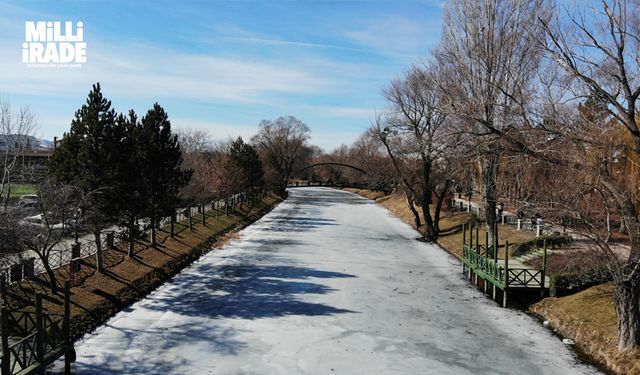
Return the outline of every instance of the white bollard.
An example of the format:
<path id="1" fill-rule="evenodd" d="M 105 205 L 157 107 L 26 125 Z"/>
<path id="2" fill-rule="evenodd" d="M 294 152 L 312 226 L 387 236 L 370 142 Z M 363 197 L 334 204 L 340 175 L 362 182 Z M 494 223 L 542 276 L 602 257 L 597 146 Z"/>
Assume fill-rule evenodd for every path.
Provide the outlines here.
<path id="1" fill-rule="evenodd" d="M 522 226 L 522 221 L 521 219 L 517 219 L 517 229 L 518 231 L 521 230 Z"/>
<path id="2" fill-rule="evenodd" d="M 538 224 L 536 226 L 536 237 L 540 237 L 541 233 L 541 226 L 542 225 Z"/>

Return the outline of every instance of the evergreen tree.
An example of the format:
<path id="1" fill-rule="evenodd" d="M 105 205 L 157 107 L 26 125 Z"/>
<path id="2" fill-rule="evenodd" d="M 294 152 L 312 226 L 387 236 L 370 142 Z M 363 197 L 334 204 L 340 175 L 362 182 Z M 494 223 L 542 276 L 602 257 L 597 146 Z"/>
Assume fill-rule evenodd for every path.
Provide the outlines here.
<path id="1" fill-rule="evenodd" d="M 114 222 L 117 212 L 118 206 L 111 204 L 119 192 L 114 186 L 118 178 L 117 169 L 117 157 L 120 150 L 120 140 L 116 136 L 116 115 L 115 110 L 111 108 L 111 102 L 102 95 L 99 82 L 92 87 L 86 102 L 76 113 L 69 132 L 65 134 L 52 156 L 49 163 L 49 173 L 59 182 L 76 186 L 83 194 L 85 203 L 83 207 L 85 221 L 89 226 L 94 235 L 97 249 L 97 267 L 100 272 L 103 268 L 102 253 L 100 237 L 101 230 L 110 223 Z"/>
<path id="2" fill-rule="evenodd" d="M 261 161 L 257 152 L 253 146 L 244 142 L 242 138 L 239 137 L 231 143 L 228 155 L 228 160 L 225 166 L 225 177 L 233 193 L 248 192 L 253 192 L 264 187 L 264 172 Z M 252 202 L 255 200 L 252 193 Z"/>
<path id="3" fill-rule="evenodd" d="M 166 113 L 159 104 L 155 103 L 152 109 L 142 118 L 141 123 L 136 139 L 138 158 L 141 162 L 140 174 L 142 179 L 141 190 L 144 207 L 143 212 L 151 219 L 152 233 L 152 245 L 156 246 L 156 228 L 158 219 L 163 216 L 171 215 L 178 201 L 178 194 L 181 187 L 187 184 L 191 176 L 192 171 L 185 171 L 180 168 L 182 161 L 182 155 L 177 135 L 172 134 L 170 122 Z"/>
<path id="4" fill-rule="evenodd" d="M 128 256 L 134 256 L 135 239 L 138 235 L 137 219 L 143 214 L 145 203 L 142 198 L 143 194 L 142 188 L 143 180 L 140 171 L 142 167 L 142 162 L 138 150 L 138 134 L 140 130 L 140 125 L 136 113 L 130 109 L 128 116 L 119 115 L 116 121 L 116 138 L 120 140 L 120 152 L 116 155 L 117 159 L 116 166 L 117 168 L 114 189 L 118 192 L 113 201 L 118 207 L 117 211 L 122 214 L 121 225 L 127 228 L 127 234 L 129 242 Z"/>
<path id="5" fill-rule="evenodd" d="M 229 162 L 227 166 L 228 171 L 227 175 L 232 176 L 237 182 L 236 192 L 253 188 L 262 188 L 264 185 L 264 172 L 261 161 L 257 152 L 253 146 L 244 142 L 242 138 L 239 137 L 231 143 L 229 151 Z"/>

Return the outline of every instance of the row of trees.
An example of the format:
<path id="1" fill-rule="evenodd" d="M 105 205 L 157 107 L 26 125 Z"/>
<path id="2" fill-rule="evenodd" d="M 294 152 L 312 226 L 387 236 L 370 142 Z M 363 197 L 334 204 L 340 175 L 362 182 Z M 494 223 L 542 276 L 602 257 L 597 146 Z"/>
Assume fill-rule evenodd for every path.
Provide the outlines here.
<path id="1" fill-rule="evenodd" d="M 251 145 L 239 137 L 233 140 L 213 142 L 208 133 L 201 130 L 187 129 L 173 131 L 167 113 L 157 102 L 141 119 L 132 109 L 126 114 L 117 113 L 108 99 L 104 97 L 99 84 L 95 84 L 89 94 L 85 104 L 77 111 L 69 129 L 58 143 L 49 161 L 47 178 L 37 183 L 42 222 L 38 226 L 25 223 L 20 210 L 3 207 L 0 219 L 2 230 L 2 253 L 31 249 L 38 254 L 49 276 L 52 290 L 56 290 L 55 276 L 48 260 L 68 227 L 75 227 L 75 232 L 86 231 L 93 233 L 97 250 L 96 261 L 98 270 L 103 271 L 101 232 L 113 225 L 125 228 L 129 243 L 129 255 L 133 256 L 135 240 L 140 236 L 138 220 L 145 217 L 150 220 L 151 246 L 156 246 L 156 229 L 161 218 L 169 216 L 174 220 L 177 208 L 205 204 L 243 192 L 260 192 L 267 187 L 282 194 L 293 171 L 302 164 L 313 148 L 308 145 L 309 128 L 295 117 L 282 117 L 272 121 L 263 121 Z"/>
<path id="2" fill-rule="evenodd" d="M 640 6 L 636 1 L 617 0 L 589 2 L 570 10 L 556 9 L 550 0 L 450 0 L 445 7 L 442 40 L 429 56 L 382 90 L 390 106 L 377 116 L 375 124 L 352 146 L 341 152 L 357 164 L 359 153 L 368 154 L 370 159 L 388 157 L 387 171 L 393 171 L 393 177 L 375 174 L 403 189 L 418 226 L 423 217 L 425 238 L 435 241 L 439 234 L 439 216 L 443 201 L 452 186 L 465 193 L 480 192 L 484 219 L 492 240 L 498 199 L 510 197 L 520 206 L 533 207 L 548 219 L 565 225 L 570 222 L 592 240 L 609 267 L 616 285 L 615 300 L 619 326 L 619 346 L 621 350 L 640 345 L 640 174 L 640 129 L 638 125 L 637 105 L 640 94 Z M 616 222 L 627 235 L 630 253 L 622 255 L 613 252 L 609 241 Z"/>
<path id="3" fill-rule="evenodd" d="M 116 113 L 109 100 L 103 96 L 100 85 L 96 84 L 90 92 L 86 102 L 76 113 L 69 132 L 64 135 L 49 161 L 49 173 L 55 183 L 61 186 L 73 186 L 79 194 L 75 198 L 82 201 L 78 211 L 68 214 L 82 217 L 83 226 L 89 229 L 94 234 L 97 251 L 97 267 L 100 272 L 103 268 L 100 234 L 109 225 L 126 224 L 130 241 L 129 254 L 133 256 L 133 246 L 137 230 L 136 218 L 145 217 L 151 218 L 152 246 L 156 245 L 155 227 L 159 217 L 171 215 L 178 202 L 178 191 L 189 182 L 192 172 L 181 168 L 182 154 L 177 136 L 172 133 L 169 119 L 163 108 L 157 102 L 139 121 L 136 113 L 132 110 L 126 115 Z"/>

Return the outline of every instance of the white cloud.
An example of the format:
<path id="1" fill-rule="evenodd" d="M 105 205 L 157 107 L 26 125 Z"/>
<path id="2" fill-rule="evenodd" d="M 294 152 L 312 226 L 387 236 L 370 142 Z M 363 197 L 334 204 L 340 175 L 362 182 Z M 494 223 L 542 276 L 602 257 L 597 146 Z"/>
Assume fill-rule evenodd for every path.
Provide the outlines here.
<path id="1" fill-rule="evenodd" d="M 350 145 L 357 139 L 360 134 L 359 132 L 348 132 L 326 131 L 319 131 L 315 128 L 311 135 L 311 143 L 320 147 L 326 151 L 331 152 L 335 148 L 342 144 Z"/>
<path id="2" fill-rule="evenodd" d="M 245 141 L 249 141 L 253 135 L 257 133 L 258 129 L 257 125 L 222 123 L 214 121 L 210 121 L 199 119 L 189 118 L 171 117 L 172 128 L 176 130 L 190 128 L 206 131 L 210 136 L 212 141 L 219 140 L 224 140 L 241 136 Z"/>
<path id="3" fill-rule="evenodd" d="M 375 114 L 375 110 L 373 108 L 359 107 L 352 107 L 330 106 L 304 106 L 300 108 L 310 112 L 312 112 L 316 115 L 324 117 L 337 118 L 350 118 L 367 119 L 371 117 Z"/>
<path id="4" fill-rule="evenodd" d="M 117 93 L 126 97 L 150 97 L 167 96 L 205 100 L 223 100 L 239 102 L 260 102 L 272 94 L 305 94 L 325 91 L 335 85 L 331 78 L 324 77 L 312 66 L 303 66 L 280 60 L 266 60 L 254 61 L 247 59 L 191 54 L 175 50 L 145 45 L 116 46 L 87 40 L 87 63 L 79 69 L 68 69 L 32 68 L 22 63 L 17 43 L 0 45 L 0 69 L 3 86 L 11 88 L 12 92 L 22 94 L 60 95 L 64 93 L 85 93 L 93 82 L 99 81 L 110 86 Z"/>
<path id="5" fill-rule="evenodd" d="M 379 52 L 375 50 L 360 48 L 356 48 L 332 44 L 326 44 L 306 42 L 260 37 L 225 37 L 222 39 L 228 40 L 247 43 L 291 47 L 311 48 L 326 49 L 332 49 L 359 52 Z"/>
<path id="6" fill-rule="evenodd" d="M 344 33 L 345 36 L 359 44 L 365 46 L 386 52 L 391 55 L 396 54 L 415 58 L 423 56 L 428 53 L 428 48 L 432 47 L 438 42 L 440 33 L 441 25 L 440 21 L 434 22 L 433 20 L 429 22 L 425 17 L 424 21 L 417 21 L 417 20 L 395 15 L 373 19 L 367 19 L 366 22 L 361 22 L 353 29 Z"/>

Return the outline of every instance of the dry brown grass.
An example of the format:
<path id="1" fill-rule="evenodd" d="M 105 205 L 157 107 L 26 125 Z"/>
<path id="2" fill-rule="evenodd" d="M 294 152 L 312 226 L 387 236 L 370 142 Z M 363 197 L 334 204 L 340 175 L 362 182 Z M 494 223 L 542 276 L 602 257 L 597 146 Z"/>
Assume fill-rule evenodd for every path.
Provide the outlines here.
<path id="1" fill-rule="evenodd" d="M 623 352 L 617 352 L 617 322 L 613 300 L 614 286 L 611 282 L 603 285 L 596 286 L 570 296 L 556 298 L 554 297 L 547 298 L 531 306 L 530 311 L 539 315 L 550 322 L 551 327 L 563 336 L 573 339 L 580 350 L 596 362 L 601 364 L 609 370 L 617 374 L 640 374 L 640 349 L 631 350 Z"/>
<path id="2" fill-rule="evenodd" d="M 344 188 L 343 190 L 358 194 L 369 199 L 376 200 L 377 200 L 386 196 L 383 192 L 370 190 L 353 188 Z"/>
<path id="3" fill-rule="evenodd" d="M 472 213 L 456 211 L 444 211 L 440 221 L 440 228 L 443 233 L 438 240 L 439 245 L 449 252 L 461 257 L 463 234 L 460 228 L 462 224 L 466 224 L 475 219 Z M 387 196 L 380 192 L 373 192 L 369 190 L 361 189 L 344 189 L 370 199 L 374 199 L 378 203 L 390 211 L 396 216 L 405 222 L 415 227 L 413 215 L 407 206 L 406 201 L 403 195 L 397 192 Z M 525 241 L 534 238 L 533 233 L 525 231 L 519 231 L 509 226 L 499 225 L 500 242 L 508 241 L 513 244 Z M 482 242 L 484 242 L 486 230 L 480 229 L 479 236 Z M 500 258 L 504 256 L 504 251 L 502 248 L 499 253 Z M 418 230 L 424 232 L 424 224 Z M 424 218 L 421 214 L 421 221 L 424 222 Z"/>
<path id="4" fill-rule="evenodd" d="M 253 209 L 236 211 L 227 216 L 223 215 L 218 216 L 209 215 L 206 220 L 206 226 L 200 222 L 193 225 L 193 231 L 189 231 L 184 223 L 180 223 L 175 227 L 179 233 L 173 238 L 164 230 L 158 231 L 158 244 L 154 249 L 148 241 L 137 241 L 135 257 L 126 257 L 126 243 L 115 249 L 105 251 L 105 272 L 99 273 L 95 271 L 95 260 L 91 258 L 84 259 L 81 268 L 81 285 L 71 288 L 72 335 L 77 338 L 101 324 L 108 318 L 123 308 L 139 299 L 163 283 L 203 254 L 209 251 L 218 240 L 228 241 L 235 237 L 227 233 L 236 228 L 244 227 L 262 216 L 282 199 L 275 196 L 268 196 Z M 13 305 L 24 304 L 28 300 L 32 300 L 35 293 L 42 293 L 46 295 L 44 307 L 49 313 L 62 314 L 62 292 L 51 294 L 47 286 L 48 278 L 42 278 L 21 283 L 11 289 L 10 296 Z M 64 267 L 56 271 L 56 278 L 60 286 L 69 276 L 69 267 Z"/>

